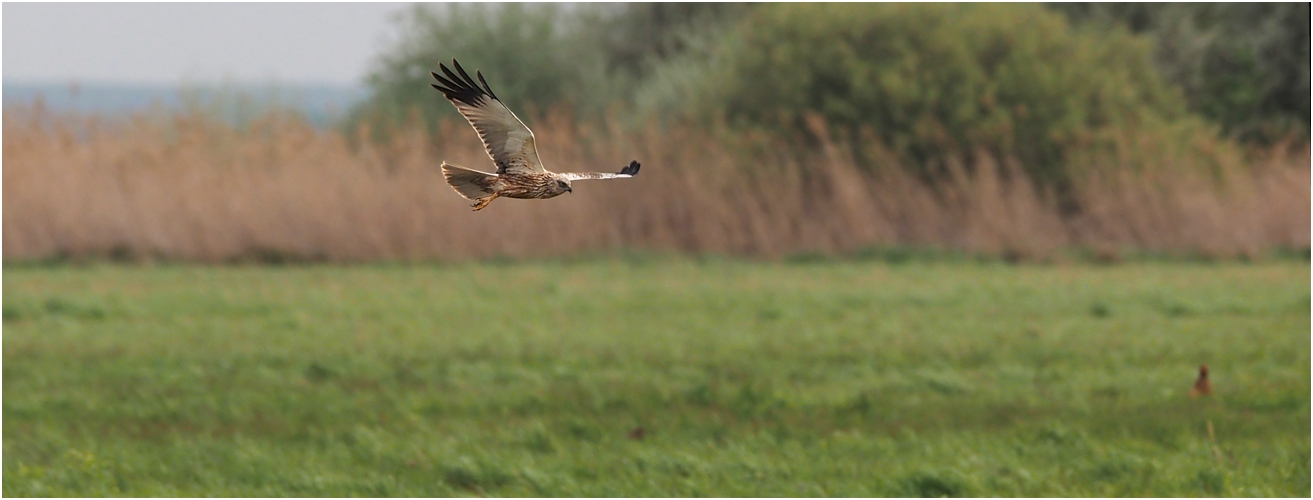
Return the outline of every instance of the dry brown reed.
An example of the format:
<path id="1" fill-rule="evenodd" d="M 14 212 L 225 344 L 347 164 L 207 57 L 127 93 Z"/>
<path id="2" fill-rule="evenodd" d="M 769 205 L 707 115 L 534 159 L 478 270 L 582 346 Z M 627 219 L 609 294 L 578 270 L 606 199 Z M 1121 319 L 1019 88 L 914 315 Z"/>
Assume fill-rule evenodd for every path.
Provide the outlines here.
<path id="1" fill-rule="evenodd" d="M 1308 248 L 1310 239 L 1310 150 L 1279 148 L 1254 161 L 1225 163 L 1207 174 L 1194 167 L 1135 173 L 1123 168 L 1101 168 L 1076 185 L 1080 211 L 1066 214 L 1015 165 L 984 158 L 969 166 L 950 165 L 951 179 L 931 185 L 894 168 L 864 172 L 825 136 L 823 124 L 814 124 L 823 147 L 802 159 L 749 138 L 728 140 L 683 128 L 630 130 L 606 124 L 582 124 L 558 114 L 534 122 L 541 155 L 550 170 L 615 170 L 635 158 L 644 164 L 642 175 L 634 180 L 579 182 L 574 193 L 546 201 L 499 200 L 477 214 L 443 182 L 436 166 L 443 160 L 479 169 L 492 169 L 474 133 L 462 122 L 443 123 L 433 136 L 423 131 L 390 131 L 391 140 L 378 144 L 330 131 L 317 130 L 297 118 L 275 113 L 238 128 L 197 113 L 142 115 L 120 123 L 94 117 L 59 116 L 38 108 L 5 109 L 3 136 L 3 255 L 6 261 L 104 255 L 203 262 L 285 257 L 336 261 L 423 260 L 552 256 L 625 250 L 726 254 L 770 258 L 800 253 L 836 254 L 883 246 L 933 247 L 1029 259 L 1051 259 L 1066 249 L 1089 248 L 1111 257 L 1129 248 L 1224 257 L 1257 256 L 1274 247 Z"/>

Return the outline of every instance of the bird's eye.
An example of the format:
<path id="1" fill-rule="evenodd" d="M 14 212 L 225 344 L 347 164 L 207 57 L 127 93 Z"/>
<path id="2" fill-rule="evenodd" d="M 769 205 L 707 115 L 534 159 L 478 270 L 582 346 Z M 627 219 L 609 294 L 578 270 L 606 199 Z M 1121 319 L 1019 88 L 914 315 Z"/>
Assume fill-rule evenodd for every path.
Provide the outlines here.
<path id="1" fill-rule="evenodd" d="M 563 181 L 558 181 L 558 184 L 562 187 L 567 187 L 567 184 Z"/>

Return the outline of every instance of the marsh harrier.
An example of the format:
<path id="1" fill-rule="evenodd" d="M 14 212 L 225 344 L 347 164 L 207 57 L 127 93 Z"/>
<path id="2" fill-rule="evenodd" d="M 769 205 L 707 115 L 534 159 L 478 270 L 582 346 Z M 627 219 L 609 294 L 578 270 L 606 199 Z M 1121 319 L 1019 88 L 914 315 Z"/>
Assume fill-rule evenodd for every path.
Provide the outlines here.
<path id="1" fill-rule="evenodd" d="M 498 197 L 526 199 L 541 199 L 550 198 L 572 191 L 572 180 L 629 178 L 636 175 L 641 167 L 638 161 L 632 161 L 617 173 L 553 173 L 544 168 L 536 151 L 533 133 L 495 96 L 480 72 L 476 71 L 478 82 L 471 78 L 453 58 L 454 73 L 444 65 L 438 65 L 445 77 L 435 72 L 430 73 L 439 82 L 431 85 L 442 93 L 470 123 L 482 140 L 489 155 L 497 167 L 496 173 L 487 173 L 443 162 L 441 168 L 447 182 L 462 196 L 475 202 L 472 206 L 476 212 Z"/>

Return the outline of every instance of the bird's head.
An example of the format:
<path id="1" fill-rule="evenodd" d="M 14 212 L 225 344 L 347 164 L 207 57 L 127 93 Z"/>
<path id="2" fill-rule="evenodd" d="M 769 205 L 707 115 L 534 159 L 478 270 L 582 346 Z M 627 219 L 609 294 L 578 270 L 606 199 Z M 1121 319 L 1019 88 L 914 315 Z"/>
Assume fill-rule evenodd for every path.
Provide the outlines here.
<path id="1" fill-rule="evenodd" d="M 557 178 L 553 186 L 553 192 L 556 194 L 560 194 L 568 192 L 572 192 L 572 189 L 570 181 L 566 179 L 561 179 Z"/>

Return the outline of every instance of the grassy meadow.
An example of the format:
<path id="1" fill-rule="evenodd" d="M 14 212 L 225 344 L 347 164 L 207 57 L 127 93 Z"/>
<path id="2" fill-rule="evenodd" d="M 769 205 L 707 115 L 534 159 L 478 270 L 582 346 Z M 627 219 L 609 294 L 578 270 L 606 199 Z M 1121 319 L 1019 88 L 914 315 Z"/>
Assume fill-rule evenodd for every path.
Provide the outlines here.
<path id="1" fill-rule="evenodd" d="M 619 257 L 575 260 L 354 266 L 10 265 L 4 269 L 3 495 L 8 496 L 885 496 L 1308 496 L 1310 492 L 1310 268 L 1307 259 L 1214 263 L 1174 261 L 1046 265 L 938 260 L 763 262 L 711 258 Z M 1188 392 L 1201 362 L 1211 366 L 1215 395 L 1193 399 Z"/>

